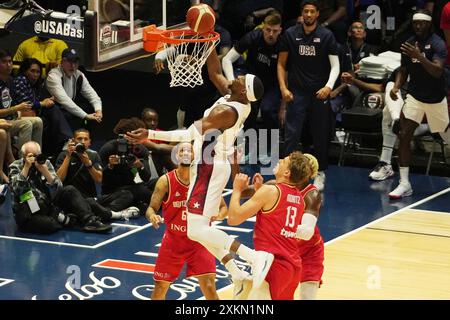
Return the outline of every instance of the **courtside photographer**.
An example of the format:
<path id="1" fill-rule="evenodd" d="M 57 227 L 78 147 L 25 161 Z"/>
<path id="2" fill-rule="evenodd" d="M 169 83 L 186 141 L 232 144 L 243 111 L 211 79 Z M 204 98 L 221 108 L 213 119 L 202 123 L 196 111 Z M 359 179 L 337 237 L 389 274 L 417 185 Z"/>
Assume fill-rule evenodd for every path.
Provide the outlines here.
<path id="1" fill-rule="evenodd" d="M 130 118 L 120 119 L 113 131 L 117 136 L 103 145 L 99 152 L 103 167 L 102 194 L 109 194 L 121 190 L 127 190 L 131 192 L 134 198 L 131 205 L 139 208 L 142 214 L 145 212 L 152 193 L 151 182 L 151 175 L 149 163 L 149 153 L 146 147 L 139 143 L 135 144 L 131 144 L 124 138 L 124 134 L 129 131 L 145 126 L 139 118 Z"/>
<path id="2" fill-rule="evenodd" d="M 31 141 L 24 144 L 21 150 L 23 158 L 15 161 L 10 165 L 10 178 L 13 194 L 13 210 L 16 222 L 20 230 L 27 232 L 47 234 L 55 232 L 64 227 L 81 227 L 81 230 L 88 232 L 106 232 L 111 230 L 111 226 L 104 224 L 95 216 L 90 207 L 83 198 L 80 192 L 73 186 L 63 186 L 50 161 L 41 154 L 41 148 L 38 143 Z"/>

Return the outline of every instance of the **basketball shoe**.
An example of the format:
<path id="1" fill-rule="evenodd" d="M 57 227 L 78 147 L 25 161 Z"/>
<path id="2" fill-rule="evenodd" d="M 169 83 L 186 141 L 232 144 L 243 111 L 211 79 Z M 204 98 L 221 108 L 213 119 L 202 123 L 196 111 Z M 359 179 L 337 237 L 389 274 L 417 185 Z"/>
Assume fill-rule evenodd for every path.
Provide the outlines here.
<path id="1" fill-rule="evenodd" d="M 394 172 L 391 165 L 383 161 L 380 161 L 369 175 L 369 178 L 373 180 L 380 181 L 384 180 L 394 175 Z"/>
<path id="2" fill-rule="evenodd" d="M 413 190 L 410 183 L 408 182 L 404 182 L 400 181 L 399 185 L 393 191 L 389 193 L 389 198 L 392 199 L 400 199 L 407 196 L 411 196 L 413 192 Z"/>

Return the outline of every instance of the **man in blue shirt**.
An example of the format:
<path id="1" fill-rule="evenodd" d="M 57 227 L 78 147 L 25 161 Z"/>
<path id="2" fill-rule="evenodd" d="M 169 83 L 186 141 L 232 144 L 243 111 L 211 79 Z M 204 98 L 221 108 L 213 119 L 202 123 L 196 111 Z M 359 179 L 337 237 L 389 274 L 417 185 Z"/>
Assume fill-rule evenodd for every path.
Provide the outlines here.
<path id="1" fill-rule="evenodd" d="M 283 99 L 287 102 L 286 111 L 284 154 L 289 154 L 298 148 L 305 119 L 308 118 L 310 132 L 313 140 L 314 154 L 319 163 L 319 173 L 314 182 L 318 190 L 323 190 L 325 181 L 324 171 L 328 166 L 328 148 L 330 137 L 332 113 L 328 99 L 340 71 L 336 42 L 332 32 L 322 26 L 318 26 L 318 21 L 319 14 L 317 2 L 313 0 L 307 0 L 302 3 L 302 17 L 304 22 L 288 29 L 282 37 L 281 42 L 277 69 L 280 88 Z"/>
<path id="2" fill-rule="evenodd" d="M 432 16 L 425 10 L 420 10 L 413 15 L 412 23 L 414 35 L 401 46 L 402 55 L 401 66 L 396 78 L 394 86 L 390 92 L 391 97 L 394 101 L 398 99 L 398 92 L 409 76 L 410 80 L 407 91 L 407 95 L 400 120 L 399 145 L 399 157 L 400 185 L 389 194 L 390 199 L 399 199 L 405 196 L 410 196 L 413 192 L 409 179 L 409 166 L 411 159 L 410 143 L 416 128 L 422 121 L 425 114 L 431 133 L 444 131 L 448 128 L 449 119 L 446 96 L 447 96 L 444 71 L 444 64 L 447 57 L 447 50 L 444 41 L 432 31 Z"/>

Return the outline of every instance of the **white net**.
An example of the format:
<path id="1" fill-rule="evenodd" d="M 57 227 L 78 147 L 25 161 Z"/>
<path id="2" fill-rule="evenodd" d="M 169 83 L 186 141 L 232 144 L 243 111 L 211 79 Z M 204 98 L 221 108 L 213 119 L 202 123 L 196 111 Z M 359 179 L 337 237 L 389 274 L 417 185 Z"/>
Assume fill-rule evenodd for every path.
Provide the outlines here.
<path id="1" fill-rule="evenodd" d="M 167 54 L 168 69 L 171 75 L 170 87 L 180 86 L 193 88 L 194 87 L 203 84 L 202 69 L 209 55 L 219 42 L 219 38 L 215 39 L 213 33 L 210 33 L 211 40 L 201 42 L 189 41 L 192 40 L 199 39 L 200 35 L 187 36 L 183 33 L 181 36 L 177 36 L 177 39 L 187 39 L 177 44 L 164 43 Z M 169 33 L 168 37 L 173 37 L 173 35 Z M 200 37 L 204 38 L 205 34 Z"/>

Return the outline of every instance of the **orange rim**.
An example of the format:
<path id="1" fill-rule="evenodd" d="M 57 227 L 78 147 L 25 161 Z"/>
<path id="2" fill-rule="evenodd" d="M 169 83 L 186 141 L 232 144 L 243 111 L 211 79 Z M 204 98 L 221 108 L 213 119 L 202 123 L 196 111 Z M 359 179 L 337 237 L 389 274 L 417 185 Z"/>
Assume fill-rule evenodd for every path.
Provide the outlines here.
<path id="1" fill-rule="evenodd" d="M 160 33 L 161 38 L 161 42 L 173 44 L 179 44 L 184 42 L 197 43 L 203 43 L 217 40 L 220 36 L 216 31 L 211 31 L 204 33 L 200 34 L 188 29 L 173 29 L 171 30 L 166 30 Z M 201 36 L 204 38 L 178 38 L 182 36 Z"/>

